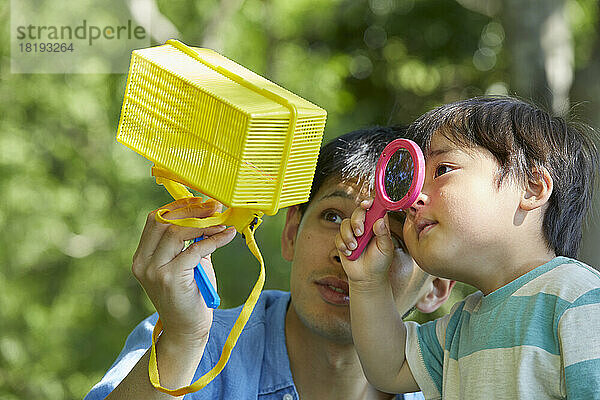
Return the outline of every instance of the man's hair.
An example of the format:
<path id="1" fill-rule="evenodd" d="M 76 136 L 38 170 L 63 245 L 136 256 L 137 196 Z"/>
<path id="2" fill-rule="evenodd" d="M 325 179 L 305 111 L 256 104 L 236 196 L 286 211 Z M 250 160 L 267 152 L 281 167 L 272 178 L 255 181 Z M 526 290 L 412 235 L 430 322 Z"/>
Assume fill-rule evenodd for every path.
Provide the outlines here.
<path id="1" fill-rule="evenodd" d="M 581 242 L 583 222 L 590 207 L 599 167 L 599 154 L 595 143 L 596 137 L 595 132 L 587 126 L 567 123 L 563 118 L 554 116 L 535 106 L 514 98 L 493 96 L 474 98 L 441 106 L 423 115 L 410 126 L 409 130 L 415 141 L 427 152 L 433 135 L 437 132 L 459 145 L 469 147 L 480 146 L 490 151 L 499 163 L 498 186 L 506 177 L 522 185 L 535 178 L 535 172 L 542 167 L 546 168 L 552 177 L 554 186 L 543 221 L 542 227 L 547 244 L 556 254 L 571 257 L 576 257 Z"/>
<path id="2" fill-rule="evenodd" d="M 386 145 L 394 139 L 406 137 L 407 128 L 403 126 L 392 126 L 384 127 L 376 126 L 358 130 L 341 135 L 324 145 L 320 150 L 310 194 L 309 200 L 299 206 L 302 215 L 325 181 L 331 178 L 343 180 L 356 179 L 359 184 L 367 183 L 371 190 L 374 184 L 375 169 L 378 158 Z"/>

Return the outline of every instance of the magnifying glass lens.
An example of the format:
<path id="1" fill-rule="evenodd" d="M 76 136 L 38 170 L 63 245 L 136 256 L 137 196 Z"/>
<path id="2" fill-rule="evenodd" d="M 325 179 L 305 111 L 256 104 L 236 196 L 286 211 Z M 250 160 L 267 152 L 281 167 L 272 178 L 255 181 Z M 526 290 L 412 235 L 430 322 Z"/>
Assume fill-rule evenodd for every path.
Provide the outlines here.
<path id="1" fill-rule="evenodd" d="M 384 184 L 386 194 L 390 201 L 397 202 L 407 195 L 413 179 L 414 169 L 414 165 L 413 160 L 408 150 L 404 148 L 399 148 L 390 158 L 386 167 L 385 173 Z"/>

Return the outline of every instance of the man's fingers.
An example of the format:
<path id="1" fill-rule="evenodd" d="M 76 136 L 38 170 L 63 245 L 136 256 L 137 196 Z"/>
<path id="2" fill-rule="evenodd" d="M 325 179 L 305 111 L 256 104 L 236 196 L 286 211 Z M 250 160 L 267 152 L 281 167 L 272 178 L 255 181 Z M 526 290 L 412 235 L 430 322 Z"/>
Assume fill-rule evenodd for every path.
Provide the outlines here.
<path id="1" fill-rule="evenodd" d="M 209 256 L 203 257 L 201 258 L 200 263 L 202 267 L 206 273 L 215 290 L 217 290 L 217 283 L 216 278 L 210 257 L 210 254 Z"/>
<path id="2" fill-rule="evenodd" d="M 184 251 L 177 255 L 177 257 L 173 260 L 184 269 L 194 268 L 202 258 L 210 255 L 217 249 L 229 243 L 235 237 L 236 231 L 234 227 L 230 227 L 220 232 L 191 245 Z"/>
<path id="3" fill-rule="evenodd" d="M 195 217 L 201 218 L 213 215 L 221 206 L 219 203 L 211 199 L 204 202 L 199 198 L 192 197 L 177 200 L 166 205 L 159 209 L 169 210 L 165 215 L 172 219 Z M 155 218 L 157 209 L 148 214 L 146 222 L 135 257 L 149 258 L 154 254 L 157 247 L 164 234 L 171 225 L 158 222 Z"/>
<path id="4" fill-rule="evenodd" d="M 152 259 L 152 264 L 159 267 L 168 263 L 176 257 L 184 248 L 185 242 L 203 236 L 207 237 L 201 241 L 203 241 L 225 230 L 225 226 L 221 225 L 199 229 L 201 228 L 182 227 L 174 225 L 170 225 L 163 234 L 151 257 Z"/>
<path id="5" fill-rule="evenodd" d="M 232 241 L 235 236 L 237 232 L 235 227 L 230 227 L 201 241 L 194 244 L 193 246 L 198 247 L 201 254 L 200 257 L 205 257 L 213 253 L 217 249 L 227 244 Z"/>

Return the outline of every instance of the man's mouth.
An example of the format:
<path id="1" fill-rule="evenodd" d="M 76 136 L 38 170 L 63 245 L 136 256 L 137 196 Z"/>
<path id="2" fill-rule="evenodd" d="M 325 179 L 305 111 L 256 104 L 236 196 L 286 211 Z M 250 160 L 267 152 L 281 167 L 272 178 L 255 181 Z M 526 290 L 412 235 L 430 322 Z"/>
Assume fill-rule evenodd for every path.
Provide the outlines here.
<path id="1" fill-rule="evenodd" d="M 315 281 L 322 299 L 328 303 L 336 305 L 349 305 L 349 288 L 347 282 L 338 278 L 332 277 L 326 277 Z"/>
<path id="2" fill-rule="evenodd" d="M 339 293 L 346 294 L 347 296 L 348 292 L 347 294 L 343 289 L 336 287 L 335 287 L 331 285 L 327 285 L 328 288 L 335 291 Z"/>

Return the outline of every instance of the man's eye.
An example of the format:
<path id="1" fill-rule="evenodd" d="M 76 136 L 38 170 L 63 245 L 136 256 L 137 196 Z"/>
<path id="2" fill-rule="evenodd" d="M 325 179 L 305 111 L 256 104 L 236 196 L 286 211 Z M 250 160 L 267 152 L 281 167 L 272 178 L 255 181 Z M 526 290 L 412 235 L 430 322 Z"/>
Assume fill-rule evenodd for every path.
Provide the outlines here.
<path id="1" fill-rule="evenodd" d="M 337 213 L 333 211 L 325 211 L 323 214 L 323 218 L 327 221 L 339 224 L 342 222 L 343 218 Z"/>
<path id="2" fill-rule="evenodd" d="M 452 169 L 450 166 L 441 164 L 436 169 L 435 173 L 435 177 L 438 177 L 452 171 Z"/>

